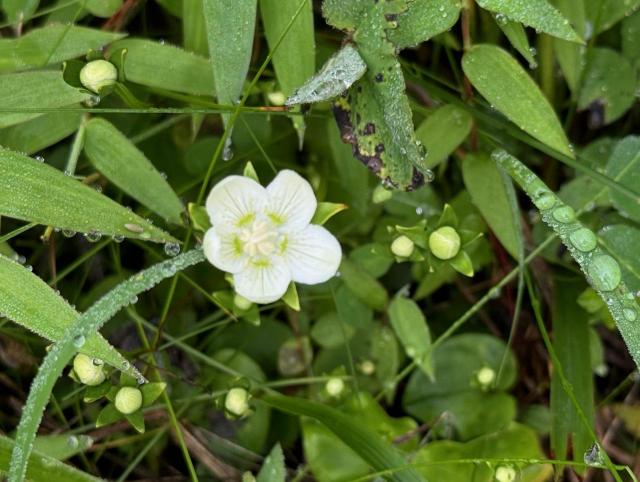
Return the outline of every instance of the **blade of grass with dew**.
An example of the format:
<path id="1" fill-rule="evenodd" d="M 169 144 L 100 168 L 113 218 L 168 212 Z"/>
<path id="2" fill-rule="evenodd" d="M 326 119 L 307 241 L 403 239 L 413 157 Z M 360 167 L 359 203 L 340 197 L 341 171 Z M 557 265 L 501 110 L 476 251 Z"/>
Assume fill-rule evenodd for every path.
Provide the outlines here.
<path id="1" fill-rule="evenodd" d="M 540 211 L 544 222 L 550 226 L 568 248 L 571 255 L 585 273 L 587 281 L 599 294 L 607 305 L 634 361 L 640 368 L 640 326 L 636 321 L 640 314 L 640 307 L 635 300 L 634 294 L 628 289 L 623 281 L 620 266 L 617 261 L 597 245 L 597 238 L 595 234 L 576 220 L 574 210 L 563 203 L 536 175 L 517 159 L 503 150 L 498 150 L 491 155 L 522 188 Z"/>
<path id="2" fill-rule="evenodd" d="M 16 151 L 28 154 L 32 154 L 48 147 L 71 135 L 78 127 L 82 114 L 78 112 L 52 112 L 18 124 L 0 130 L 0 146 Z"/>
<path id="3" fill-rule="evenodd" d="M 100 118 L 94 118 L 87 123 L 84 145 L 84 152 L 96 169 L 123 191 L 165 219 L 175 224 L 181 224 L 181 217 L 184 207 L 173 189 L 162 175 L 145 155 L 123 134 L 107 120 Z"/>
<path id="4" fill-rule="evenodd" d="M 166 278 L 173 277 L 176 273 L 205 260 L 202 250 L 195 249 L 179 255 L 174 258 L 154 265 L 124 281 L 100 299 L 63 332 L 59 342 L 54 345 L 44 359 L 32 384 L 28 398 L 23 410 L 16 436 L 16 442 L 12 454 L 9 475 L 9 482 L 22 482 L 25 477 L 35 435 L 56 381 L 85 339 L 92 335 L 122 308 L 135 302 L 137 295 L 152 288 Z"/>
<path id="5" fill-rule="evenodd" d="M 304 399 L 276 394 L 262 395 L 259 400 L 267 405 L 284 412 L 299 416 L 307 416 L 317 420 L 330 430 L 360 456 L 375 470 L 380 471 L 403 467 L 406 463 L 400 452 L 394 447 L 384 442 L 377 434 L 348 416 L 337 410 L 318 403 Z M 424 479 L 413 469 L 409 467 L 404 470 L 394 473 L 389 479 L 397 482 L 420 482 Z"/>
<path id="6" fill-rule="evenodd" d="M 97 191 L 50 166 L 33 158 L 5 149 L 0 149 L 0 170 L 3 174 L 0 180 L 0 215 L 6 216 L 77 232 L 142 239 L 147 241 L 177 243 L 175 239 L 167 233 Z"/>
<path id="7" fill-rule="evenodd" d="M 3 282 L 0 286 L 0 310 L 8 319 L 53 342 L 59 342 L 62 334 L 81 315 L 72 307 L 48 285 L 44 281 L 22 265 L 0 255 L 0 278 Z M 88 338 L 85 343 L 79 351 L 89 356 L 100 359 L 121 370 L 127 360 L 100 335 L 97 333 Z M 126 372 L 134 376 L 140 376 L 134 368 L 129 368 Z"/>

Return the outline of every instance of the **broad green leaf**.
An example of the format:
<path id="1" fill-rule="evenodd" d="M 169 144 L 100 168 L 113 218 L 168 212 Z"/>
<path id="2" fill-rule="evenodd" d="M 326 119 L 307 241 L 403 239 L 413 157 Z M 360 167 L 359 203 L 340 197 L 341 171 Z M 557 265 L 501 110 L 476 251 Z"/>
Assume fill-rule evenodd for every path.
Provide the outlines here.
<path id="1" fill-rule="evenodd" d="M 447 460 L 470 460 L 521 459 L 533 460 L 545 458 L 536 434 L 533 430 L 522 425 L 513 423 L 504 430 L 498 432 L 482 435 L 468 442 L 463 443 L 447 440 L 433 441 L 427 444 L 417 452 L 413 461 L 419 471 L 427 480 L 453 482 L 493 482 L 497 480 L 496 472 L 500 467 L 513 468 L 510 464 L 485 464 L 461 463 L 441 464 Z M 516 470 L 516 481 L 521 482 L 542 482 L 548 480 L 552 472 L 551 465 L 535 465 L 518 466 Z"/>
<path id="2" fill-rule="evenodd" d="M 248 71 L 251 58 L 256 16 L 257 0 L 203 0 L 203 12 L 207 36 L 209 55 L 211 59 L 212 71 L 215 82 L 215 93 L 219 103 L 229 105 L 235 104 L 242 93 L 243 87 Z M 226 114 L 222 116 L 226 126 L 230 115 Z"/>
<path id="3" fill-rule="evenodd" d="M 395 259 L 389 248 L 389 245 L 384 243 L 368 243 L 363 244 L 352 250 L 349 254 L 349 258 L 361 266 L 373 276 L 378 278 L 384 275 L 394 263 Z"/>
<path id="4" fill-rule="evenodd" d="M 389 38 L 398 48 L 402 49 L 413 46 L 426 41 L 439 34 L 448 30 L 457 22 L 460 11 L 460 2 L 453 0 L 433 0 L 429 1 L 422 1 L 410 2 L 407 10 L 397 16 L 398 27 L 389 31 Z"/>
<path id="5" fill-rule="evenodd" d="M 622 52 L 625 57 L 630 61 L 637 72 L 640 71 L 640 12 L 637 12 L 624 19 L 621 26 Z"/>
<path id="6" fill-rule="evenodd" d="M 618 119 L 631 107 L 635 100 L 636 80 L 636 74 L 629 60 L 616 51 L 606 48 L 593 48 L 590 52 L 584 73 L 578 103 L 579 109 L 588 109 L 594 104 L 599 108 L 604 110 L 604 123 L 608 124 Z"/>
<path id="7" fill-rule="evenodd" d="M 437 109 L 428 116 L 418 127 L 416 131 L 416 137 L 423 144 L 426 149 L 426 164 L 429 168 L 433 168 L 448 158 L 454 151 L 466 138 L 470 133 L 473 120 L 470 114 L 465 110 L 452 104 L 448 104 Z"/>
<path id="8" fill-rule="evenodd" d="M 433 350 L 432 358 L 434 377 L 431 381 L 425 374 L 418 370 L 414 371 L 409 381 L 403 397 L 403 405 L 406 411 L 424 422 L 431 423 L 446 412 L 451 416 L 450 420 L 462 440 L 467 440 L 482 434 L 505 428 L 514 418 L 516 409 L 515 399 L 504 392 L 515 383 L 517 372 L 515 358 L 502 341 L 494 337 L 483 334 L 465 334 L 450 338 Z M 495 379 L 485 386 L 481 385 L 478 379 L 478 373 L 482 370 L 494 375 Z M 507 356 L 500 378 L 497 378 L 506 351 Z"/>
<path id="9" fill-rule="evenodd" d="M 433 370 L 429 355 L 431 348 L 431 338 L 426 319 L 422 311 L 419 307 L 413 300 L 406 298 L 401 295 L 397 295 L 390 304 L 388 312 L 391 324 L 407 355 L 413 360 L 417 362 L 419 367 L 429 376 L 433 376 Z"/>
<path id="10" fill-rule="evenodd" d="M 183 205 L 169 184 L 142 152 L 125 136 L 109 122 L 100 118 L 94 118 L 86 124 L 84 151 L 91 162 L 104 176 L 129 195 L 170 222 L 177 224 L 181 224 L 181 214 L 184 210 Z"/>
<path id="11" fill-rule="evenodd" d="M 596 34 L 608 29 L 624 18 L 630 15 L 640 7 L 640 0 L 584 0 L 587 14 L 587 18 L 592 30 Z"/>
<path id="12" fill-rule="evenodd" d="M 357 264 L 345 258 L 340 265 L 340 276 L 348 289 L 363 302 L 368 306 L 377 310 L 384 310 L 388 302 L 388 296 L 386 290 L 383 285 L 379 282 L 365 270 Z"/>
<path id="13" fill-rule="evenodd" d="M 538 65 L 530 45 L 526 32 L 522 24 L 516 21 L 508 20 L 503 16 L 496 15 L 496 20 L 500 28 L 514 48 L 527 60 L 530 68 L 534 68 Z"/>
<path id="14" fill-rule="evenodd" d="M 276 444 L 265 459 L 261 468 L 256 478 L 256 482 L 285 482 L 286 474 L 286 469 L 283 452 L 280 444 Z"/>
<path id="15" fill-rule="evenodd" d="M 474 204 L 482 214 L 496 236 L 504 247 L 516 260 L 520 258 L 524 248 L 520 220 L 520 212 L 517 204 L 515 192 L 510 179 L 498 169 L 495 163 L 487 154 L 474 154 L 466 156 L 462 163 L 462 169 L 464 182 Z"/>
<path id="16" fill-rule="evenodd" d="M 43 454 L 36 450 L 29 456 L 29 466 L 26 474 L 27 480 L 38 481 L 45 480 L 49 482 L 102 482 L 102 479 L 97 478 L 85 472 L 83 472 L 52 457 Z M 14 441 L 5 436 L 0 435 L 0 474 L 6 474 L 8 471 L 11 452 L 14 446 Z"/>
<path id="17" fill-rule="evenodd" d="M 0 39 L 0 72 L 6 72 L 18 70 L 22 70 L 54 64 L 84 55 L 90 50 L 99 50 L 105 45 L 123 37 L 123 34 L 73 25 L 52 24 L 41 28 L 33 29 L 21 37 Z"/>
<path id="18" fill-rule="evenodd" d="M 86 92 L 72 87 L 64 81 L 61 72 L 53 71 L 34 71 L 30 72 L 0 75 L 0 85 L 2 85 L 2 94 L 0 98 L 0 128 L 10 126 L 36 117 L 42 114 L 35 112 L 30 113 L 22 112 L 31 109 L 50 109 L 70 106 L 89 99 L 90 95 Z M 2 112 L 4 110 L 15 110 L 16 113 Z"/>
<path id="19" fill-rule="evenodd" d="M 556 277 L 554 281 L 555 292 L 552 322 L 554 338 L 553 344 L 565 377 L 571 385 L 574 396 L 583 412 L 592 423 L 594 417 L 593 382 L 589 345 L 589 322 L 587 312 L 580 307 L 576 301 L 584 285 L 576 280 L 566 280 Z M 585 452 L 593 443 L 588 427 L 585 427 L 555 370 L 553 370 L 551 380 L 551 398 L 552 422 L 551 444 L 555 454 L 561 459 L 566 459 L 569 440 L 571 440 L 574 461 L 581 461 Z"/>
<path id="20" fill-rule="evenodd" d="M 102 235 L 127 237 L 160 242 L 177 242 L 173 237 L 90 187 L 64 174 L 58 170 L 33 158 L 4 149 L 0 149 L 0 170 L 3 174 L 0 178 L 0 215 L 83 233 L 98 233 Z"/>
<path id="21" fill-rule="evenodd" d="M 613 256 L 617 259 L 621 266 L 623 279 L 632 292 L 636 292 L 640 290 L 640 229 L 635 227 L 623 224 L 606 226 L 598 232 L 600 242 L 605 249 Z"/>
<path id="22" fill-rule="evenodd" d="M 73 308 L 49 286 L 41 279 L 23 266 L 3 256 L 0 256 L 0 277 L 3 281 L 0 285 L 0 311 L 9 319 L 52 342 L 57 342 L 68 327 L 81 315 Z M 96 334 L 87 339 L 80 351 L 86 355 L 101 359 L 120 370 L 127 361 L 102 336 Z M 137 373 L 134 368 L 130 370 L 132 374 Z"/>
<path id="23" fill-rule="evenodd" d="M 609 159 L 606 166 L 606 175 L 625 186 L 634 189 L 640 184 L 640 137 L 634 136 L 629 136 L 618 142 Z M 615 207 L 624 215 L 636 221 L 640 222 L 640 204 L 635 200 L 623 195 L 617 191 L 609 190 L 610 197 Z"/>
<path id="24" fill-rule="evenodd" d="M 465 54 L 462 62 L 463 70 L 476 89 L 493 105 L 523 130 L 550 147 L 568 156 L 573 157 L 567 138 L 559 121 L 553 109 L 536 84 L 522 67 L 507 52 L 500 48 L 492 45 L 476 45 Z"/>
<path id="25" fill-rule="evenodd" d="M 39 0 L 3 0 L 1 5 L 8 19 L 11 24 L 21 24 L 29 20 L 29 19 L 36 10 L 39 4 Z"/>
<path id="26" fill-rule="evenodd" d="M 261 397 L 261 401 L 272 407 L 285 412 L 300 416 L 310 417 L 321 423 L 364 460 L 375 470 L 383 470 L 395 469 L 387 476 L 390 480 L 398 482 L 418 482 L 424 480 L 412 468 L 398 469 L 405 466 L 405 461 L 399 450 L 387 442 L 367 424 L 360 423 L 357 419 L 338 410 L 309 400 L 275 394 L 271 394 Z"/>
<path id="27" fill-rule="evenodd" d="M 528 0 L 524 1 L 510 0 L 477 0 L 477 3 L 482 7 L 493 12 L 506 16 L 510 20 L 514 20 L 522 23 L 539 31 L 568 41 L 581 42 L 580 38 L 571 27 L 568 20 L 554 7 L 546 0 Z"/>
<path id="28" fill-rule="evenodd" d="M 122 49 L 127 49 L 124 58 L 124 73 L 127 80 L 142 85 L 190 94 L 211 96 L 214 91 L 214 82 L 211 66 L 207 58 L 186 51 L 177 47 L 156 42 L 150 40 L 129 38 L 114 42 L 108 49 L 108 54 L 112 62 L 116 63 Z"/>
<path id="29" fill-rule="evenodd" d="M 52 145 L 65 138 L 75 132 L 80 123 L 82 113 L 76 112 L 51 112 L 19 124 L 1 129 L 0 130 L 0 146 L 16 151 L 32 154 Z"/>
<path id="30" fill-rule="evenodd" d="M 65 460 L 79 453 L 83 452 L 92 446 L 93 440 L 90 436 L 80 435 L 60 434 L 62 435 L 56 435 L 40 436 L 35 439 L 34 444 L 34 449 L 42 454 L 46 456 L 52 457 L 58 460 Z"/>
<path id="31" fill-rule="evenodd" d="M 573 94 L 577 94 L 585 61 L 586 46 L 556 38 L 554 38 L 554 49 L 558 63 L 564 75 L 566 81 Z M 555 5 L 566 18 L 569 19 L 574 29 L 579 36 L 586 38 L 587 34 L 586 29 L 587 23 L 584 0 L 556 0 Z"/>
<path id="32" fill-rule="evenodd" d="M 356 330 L 351 323 L 342 320 L 340 316 L 334 312 L 327 312 L 315 321 L 311 328 L 310 335 L 314 342 L 325 348 L 336 348 L 342 346 L 349 341 L 356 332 Z"/>
<path id="33" fill-rule="evenodd" d="M 633 294 L 622 280 L 621 268 L 617 261 L 597 246 L 597 239 L 595 234 L 576 220 L 574 210 L 563 203 L 536 175 L 517 159 L 503 150 L 493 152 L 492 157 L 508 172 L 532 200 L 541 213 L 543 221 L 550 226 L 568 248 L 571 255 L 583 271 L 589 284 L 595 289 L 607 305 L 636 365 L 640 366 L 640 326 L 637 321 L 640 312 L 640 308 Z"/>

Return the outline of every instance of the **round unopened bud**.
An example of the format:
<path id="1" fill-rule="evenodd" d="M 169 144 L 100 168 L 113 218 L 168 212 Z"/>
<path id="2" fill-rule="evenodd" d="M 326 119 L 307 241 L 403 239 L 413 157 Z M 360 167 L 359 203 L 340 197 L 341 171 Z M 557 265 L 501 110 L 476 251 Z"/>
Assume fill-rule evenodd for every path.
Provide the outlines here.
<path id="1" fill-rule="evenodd" d="M 249 410 L 249 394 L 247 390 L 239 387 L 231 388 L 226 396 L 224 403 L 225 409 L 231 414 L 238 417 L 244 416 Z"/>
<path id="2" fill-rule="evenodd" d="M 342 379 L 338 378 L 332 378 L 327 381 L 325 388 L 328 394 L 333 397 L 337 397 L 341 394 L 344 389 L 344 383 Z"/>
<path id="3" fill-rule="evenodd" d="M 392 242 L 391 246 L 391 250 L 393 254 L 399 257 L 406 258 L 411 256 L 414 250 L 415 246 L 413 241 L 405 235 L 401 235 Z"/>
<path id="4" fill-rule="evenodd" d="M 281 106 L 285 104 L 286 98 L 283 92 L 279 91 L 275 91 L 277 92 L 270 92 L 266 95 L 268 99 L 271 104 L 277 106 Z"/>
<path id="5" fill-rule="evenodd" d="M 95 93 L 99 93 L 102 88 L 114 85 L 118 77 L 118 72 L 115 66 L 110 62 L 103 60 L 95 60 L 86 64 L 81 70 L 79 75 L 81 84 L 89 90 Z"/>
<path id="6" fill-rule="evenodd" d="M 495 371 L 489 367 L 482 367 L 476 374 L 476 378 L 479 384 L 483 387 L 487 387 L 492 384 L 495 379 L 496 375 Z"/>
<path id="7" fill-rule="evenodd" d="M 513 467 L 505 466 L 501 466 L 496 469 L 495 474 L 495 478 L 496 482 L 513 482 L 516 478 L 516 472 Z"/>
<path id="8" fill-rule="evenodd" d="M 460 237 L 455 229 L 449 226 L 442 226 L 430 234 L 428 242 L 429 247 L 434 256 L 443 260 L 448 260 L 456 256 L 460 249 L 461 242 Z"/>
<path id="9" fill-rule="evenodd" d="M 375 372 L 376 368 L 375 364 L 370 360 L 364 360 L 359 366 L 360 370 L 363 374 L 368 376 L 371 375 Z"/>
<path id="10" fill-rule="evenodd" d="M 376 204 L 380 204 L 392 198 L 393 194 L 392 192 L 381 185 L 378 185 L 374 190 L 372 196 L 372 201 Z"/>
<path id="11" fill-rule="evenodd" d="M 251 301 L 241 295 L 236 293 L 233 300 L 235 307 L 236 307 L 241 310 L 248 310 L 253 304 Z"/>
<path id="12" fill-rule="evenodd" d="M 73 369 L 77 377 L 81 383 L 90 386 L 95 386 L 101 384 L 105 379 L 105 375 L 101 361 L 99 362 L 84 354 L 78 353 L 73 360 Z"/>
<path id="13" fill-rule="evenodd" d="M 122 387 L 117 393 L 115 399 L 115 408 L 121 413 L 126 415 L 134 413 L 141 408 L 143 399 L 142 398 L 142 393 L 138 388 L 132 387 Z"/>

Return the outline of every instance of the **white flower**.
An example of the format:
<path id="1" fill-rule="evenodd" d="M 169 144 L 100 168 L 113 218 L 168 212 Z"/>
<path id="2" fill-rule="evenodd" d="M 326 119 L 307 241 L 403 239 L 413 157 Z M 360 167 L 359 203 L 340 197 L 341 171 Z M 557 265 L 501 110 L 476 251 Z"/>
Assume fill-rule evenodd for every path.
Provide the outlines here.
<path id="1" fill-rule="evenodd" d="M 310 184 L 296 173 L 290 170 L 282 170 L 266 188 L 250 178 L 242 176 L 228 176 L 213 187 L 206 201 L 206 209 L 214 226 L 206 232 L 203 243 L 204 252 L 209 261 L 216 267 L 232 274 L 236 292 L 252 302 L 259 303 L 270 303 L 282 297 L 291 281 L 310 285 L 325 282 L 336 274 L 341 258 L 341 248 L 336 238 L 323 227 L 309 224 L 317 208 L 317 202 Z"/>

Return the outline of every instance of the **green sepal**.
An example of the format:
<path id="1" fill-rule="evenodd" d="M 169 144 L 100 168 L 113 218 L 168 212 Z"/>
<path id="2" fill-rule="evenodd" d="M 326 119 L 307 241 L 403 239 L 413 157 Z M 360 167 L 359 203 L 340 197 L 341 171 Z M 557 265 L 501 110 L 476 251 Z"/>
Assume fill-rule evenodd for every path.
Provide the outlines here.
<path id="1" fill-rule="evenodd" d="M 132 425 L 134 429 L 140 433 L 145 433 L 145 425 L 143 413 L 140 409 L 132 414 L 124 415 L 124 418 Z"/>
<path id="2" fill-rule="evenodd" d="M 427 249 L 428 242 L 428 238 L 426 234 L 427 222 L 426 220 L 422 220 L 413 226 L 404 226 L 396 225 L 395 230 L 400 234 L 407 236 L 417 246 L 424 249 Z"/>
<path id="3" fill-rule="evenodd" d="M 438 221 L 437 226 L 438 227 L 446 226 L 457 227 L 458 223 L 458 219 L 456 214 L 452 206 L 448 204 L 445 204 L 441 215 Z"/>
<path id="4" fill-rule="evenodd" d="M 295 311 L 300 311 L 300 305 L 299 298 L 296 286 L 294 282 L 291 282 L 281 300 L 288 306 Z"/>
<path id="5" fill-rule="evenodd" d="M 109 425 L 123 418 L 123 414 L 122 414 L 116 409 L 114 405 L 110 403 L 104 407 L 98 415 L 96 422 L 96 429 L 104 426 Z"/>
<path id="6" fill-rule="evenodd" d="M 201 206 L 194 203 L 188 203 L 188 209 L 189 217 L 191 221 L 193 228 L 201 232 L 205 232 L 212 227 L 212 225 L 208 214 L 204 206 Z"/>
<path id="7" fill-rule="evenodd" d="M 342 203 L 320 202 L 317 206 L 316 210 L 313 217 L 312 216 L 311 224 L 321 225 L 325 224 L 328 220 L 338 213 L 348 209 L 347 205 Z"/>
<path id="8" fill-rule="evenodd" d="M 248 161 L 245 166 L 243 170 L 243 176 L 247 177 L 256 181 L 256 182 L 260 183 L 260 181 L 257 173 L 251 161 Z"/>
<path id="9" fill-rule="evenodd" d="M 457 271 L 465 276 L 470 277 L 474 276 L 474 271 L 473 267 L 472 262 L 468 254 L 464 250 L 460 250 L 460 252 L 453 258 L 449 260 L 449 264 Z"/>
<path id="10" fill-rule="evenodd" d="M 112 385 L 108 379 L 102 383 L 98 385 L 94 386 L 89 386 L 85 389 L 83 397 L 83 401 L 86 403 L 91 403 L 104 397 L 107 395 Z"/>
<path id="11" fill-rule="evenodd" d="M 154 382 L 152 383 L 147 383 L 140 386 L 139 387 L 143 397 L 143 402 L 142 406 L 145 407 L 150 406 L 163 392 L 166 388 L 167 383 L 161 382 Z"/>

